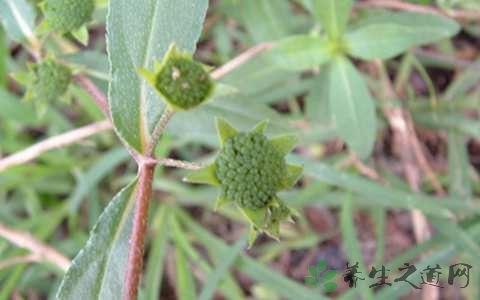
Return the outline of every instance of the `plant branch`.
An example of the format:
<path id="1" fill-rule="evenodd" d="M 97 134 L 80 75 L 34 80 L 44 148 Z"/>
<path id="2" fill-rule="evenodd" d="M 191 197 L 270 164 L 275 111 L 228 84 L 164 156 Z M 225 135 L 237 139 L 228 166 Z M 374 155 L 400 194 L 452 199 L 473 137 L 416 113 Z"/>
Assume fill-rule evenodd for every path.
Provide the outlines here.
<path id="1" fill-rule="evenodd" d="M 107 120 L 98 122 L 49 138 L 36 144 L 0 160 L 0 172 L 5 171 L 5 170 L 14 166 L 26 163 L 36 158 L 49 150 L 57 149 L 77 142 L 93 135 L 111 128 L 111 123 Z"/>
<path id="2" fill-rule="evenodd" d="M 60 253 L 54 249 L 33 237 L 30 233 L 22 231 L 12 229 L 0 223 L 0 236 L 18 247 L 27 249 L 37 256 L 38 260 L 45 261 L 49 262 L 58 267 L 65 272 L 69 268 L 70 264 L 70 260 Z"/>
<path id="3" fill-rule="evenodd" d="M 243 64 L 267 50 L 273 48 L 273 43 L 267 43 L 263 43 L 250 48 L 236 57 L 215 70 L 211 74 L 212 79 L 219 79 L 224 76 L 231 72 Z"/>
<path id="4" fill-rule="evenodd" d="M 138 288 L 142 272 L 144 248 L 145 238 L 148 220 L 148 211 L 152 190 L 153 177 L 154 177 L 155 164 L 145 163 L 139 166 L 139 183 L 137 191 L 132 233 L 130 241 L 130 246 L 127 267 L 127 271 L 125 279 L 125 289 L 123 295 L 123 300 L 132 300 L 137 299 Z"/>
<path id="5" fill-rule="evenodd" d="M 146 152 L 146 156 L 149 158 L 153 158 L 154 151 L 157 144 L 167 125 L 169 121 L 173 116 L 176 113 L 172 110 L 167 106 L 166 106 L 163 113 L 160 118 L 153 131 L 151 139 Z"/>
<path id="6" fill-rule="evenodd" d="M 0 270 L 5 269 L 18 264 L 27 263 L 37 263 L 42 261 L 41 257 L 38 254 L 32 253 L 26 255 L 20 256 L 11 257 L 2 261 L 0 261 Z"/>
<path id="7" fill-rule="evenodd" d="M 176 160 L 168 158 L 160 158 L 162 159 L 158 159 L 154 160 L 155 163 L 159 165 L 184 169 L 191 170 L 198 170 L 202 168 L 204 166 L 201 164 L 188 162 L 186 161 Z"/>
<path id="8" fill-rule="evenodd" d="M 108 102 L 107 98 L 103 92 L 87 77 L 82 75 L 76 75 L 75 77 L 74 75 L 74 80 L 92 96 L 93 99 L 101 111 L 109 118 L 110 118 Z"/>

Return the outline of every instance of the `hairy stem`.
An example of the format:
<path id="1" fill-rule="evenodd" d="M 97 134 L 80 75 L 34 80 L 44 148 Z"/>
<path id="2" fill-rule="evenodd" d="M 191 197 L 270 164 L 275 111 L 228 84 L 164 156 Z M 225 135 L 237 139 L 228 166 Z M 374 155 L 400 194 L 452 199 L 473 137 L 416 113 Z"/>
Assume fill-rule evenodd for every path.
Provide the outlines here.
<path id="1" fill-rule="evenodd" d="M 155 164 L 145 163 L 139 166 L 139 184 L 136 193 L 136 205 L 134 215 L 132 234 L 130 241 L 130 245 L 123 299 L 126 300 L 133 300 L 137 299 L 138 288 L 142 272 L 145 237 L 148 221 L 148 212 L 149 204 L 152 192 L 152 186 L 155 168 Z"/>
<path id="2" fill-rule="evenodd" d="M 175 112 L 168 107 L 165 107 L 164 111 L 161 117 L 153 131 L 151 140 L 149 145 L 148 146 L 146 154 L 147 157 L 152 158 L 155 150 L 155 148 L 163 132 L 169 121 L 174 114 Z"/>

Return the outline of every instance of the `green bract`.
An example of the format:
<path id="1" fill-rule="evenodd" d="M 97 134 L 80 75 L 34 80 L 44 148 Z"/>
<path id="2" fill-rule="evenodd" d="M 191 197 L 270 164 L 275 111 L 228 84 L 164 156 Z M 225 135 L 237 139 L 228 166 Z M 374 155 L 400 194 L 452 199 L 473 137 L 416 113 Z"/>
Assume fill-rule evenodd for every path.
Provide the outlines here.
<path id="1" fill-rule="evenodd" d="M 26 98 L 42 101 L 52 101 L 63 95 L 67 90 L 71 80 L 71 72 L 69 68 L 50 59 L 46 59 L 42 62 L 32 66 L 30 72 Z"/>
<path id="2" fill-rule="evenodd" d="M 292 220 L 293 212 L 277 196 L 277 192 L 283 189 L 292 187 L 300 177 L 303 168 L 300 166 L 287 164 L 284 157 L 289 153 L 298 139 L 292 135 L 286 135 L 268 139 L 263 133 L 268 122 L 259 123 L 251 132 L 239 132 L 223 119 L 217 119 L 217 128 L 222 146 L 219 154 L 214 163 L 189 175 L 186 180 L 191 182 L 212 184 L 220 187 L 220 194 L 216 203 L 216 208 L 226 203 L 235 203 L 252 225 L 250 244 L 252 244 L 259 232 L 264 232 L 275 238 L 279 238 L 279 225 L 282 220 Z"/>
<path id="3" fill-rule="evenodd" d="M 162 97 L 172 109 L 178 111 L 191 109 L 199 105 L 209 98 L 212 93 L 214 87 L 214 83 L 209 74 L 203 65 L 193 60 L 192 56 L 187 52 L 182 52 L 174 45 L 172 45 L 163 59 L 161 63 L 156 65 L 154 73 L 144 69 L 140 69 L 139 73 L 145 77 L 148 81 Z"/>
<path id="4" fill-rule="evenodd" d="M 78 29 L 87 22 L 89 21 L 94 10 L 94 0 L 45 0 L 42 5 L 45 17 L 46 20 L 53 30 L 59 31 L 63 33 L 74 31 Z"/>

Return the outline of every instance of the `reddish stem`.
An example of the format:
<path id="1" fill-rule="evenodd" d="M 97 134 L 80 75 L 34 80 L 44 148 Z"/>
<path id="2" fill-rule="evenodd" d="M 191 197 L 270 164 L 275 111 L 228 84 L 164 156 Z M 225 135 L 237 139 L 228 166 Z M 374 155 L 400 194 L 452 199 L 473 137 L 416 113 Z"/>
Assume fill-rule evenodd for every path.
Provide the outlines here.
<path id="1" fill-rule="evenodd" d="M 149 204 L 152 193 L 152 188 L 155 166 L 156 165 L 148 162 L 140 165 L 139 170 L 139 185 L 137 190 L 135 211 L 134 216 L 132 233 L 131 237 L 127 269 L 125 284 L 125 288 L 123 296 L 123 300 L 133 300 L 137 299 L 138 289 L 142 272 L 145 236 L 148 222 L 148 212 Z"/>

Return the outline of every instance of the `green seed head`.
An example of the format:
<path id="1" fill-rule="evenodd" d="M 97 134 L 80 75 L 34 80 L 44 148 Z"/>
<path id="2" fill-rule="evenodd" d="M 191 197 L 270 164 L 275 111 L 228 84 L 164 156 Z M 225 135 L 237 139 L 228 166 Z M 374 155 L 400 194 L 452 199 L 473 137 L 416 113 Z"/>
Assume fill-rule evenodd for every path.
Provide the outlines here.
<path id="1" fill-rule="evenodd" d="M 71 73 L 69 68 L 50 59 L 46 59 L 41 63 L 33 66 L 31 72 L 31 81 L 28 88 L 28 92 L 32 95 L 32 97 L 39 100 L 52 101 L 63 95 L 66 92 L 71 80 Z"/>
<path id="2" fill-rule="evenodd" d="M 74 31 L 78 29 L 87 22 L 89 21 L 94 10 L 94 0 L 45 0 L 43 8 L 44 8 L 44 14 L 46 19 L 52 28 L 63 33 Z"/>
<path id="3" fill-rule="evenodd" d="M 203 65 L 193 60 L 192 56 L 186 52 L 180 51 L 176 46 L 172 45 L 162 61 L 156 68 L 154 73 L 144 70 L 139 71 L 155 88 L 169 105 L 175 110 L 188 110 L 199 105 L 209 98 L 213 90 L 214 84 L 210 77 L 209 73 L 205 69 Z"/>
<path id="4" fill-rule="evenodd" d="M 249 239 L 249 245 L 251 246 L 259 233 L 265 233 L 274 238 L 278 239 L 280 235 L 280 223 L 285 220 L 293 221 L 294 210 L 291 209 L 276 196 L 277 192 L 283 189 L 292 188 L 300 177 L 303 170 L 302 166 L 287 164 L 284 157 L 292 150 L 297 140 L 294 135 L 283 135 L 269 139 L 263 134 L 268 122 L 260 122 L 249 132 L 239 132 L 224 119 L 217 119 L 217 129 L 222 147 L 218 156 L 214 163 L 198 170 L 188 176 L 186 180 L 191 182 L 211 184 L 220 188 L 220 194 L 215 204 L 216 208 L 231 202 L 235 204 L 251 224 Z"/>
<path id="5" fill-rule="evenodd" d="M 226 197 L 229 201 L 234 201 L 242 207 L 254 209 L 266 207 L 269 202 L 274 198 L 276 193 L 281 187 L 286 170 L 286 164 L 283 155 L 277 151 L 263 134 L 255 132 L 241 133 L 227 140 L 216 161 L 217 168 L 216 173 L 217 177 L 221 184 L 221 188 L 222 196 Z"/>

